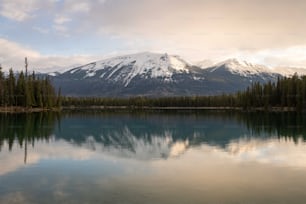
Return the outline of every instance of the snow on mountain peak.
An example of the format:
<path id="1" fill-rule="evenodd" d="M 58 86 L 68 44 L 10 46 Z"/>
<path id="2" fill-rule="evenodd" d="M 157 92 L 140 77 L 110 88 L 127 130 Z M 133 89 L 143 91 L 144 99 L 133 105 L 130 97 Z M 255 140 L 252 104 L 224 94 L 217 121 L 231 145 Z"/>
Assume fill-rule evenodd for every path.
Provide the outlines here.
<path id="1" fill-rule="evenodd" d="M 237 59 L 235 58 L 231 58 L 226 60 L 222 63 L 229 65 L 230 66 L 243 66 L 245 67 L 252 66 L 252 64 L 246 61 Z"/>
<path id="2" fill-rule="evenodd" d="M 145 75 L 154 78 L 160 77 L 166 80 L 171 80 L 172 75 L 175 73 L 190 72 L 187 68 L 188 64 L 178 56 L 174 56 L 166 54 L 159 54 L 144 52 L 140 53 L 115 57 L 108 59 L 103 60 L 80 67 L 78 70 L 85 70 L 86 74 L 85 78 L 95 76 L 98 70 L 103 70 L 108 68 L 112 68 L 111 73 L 106 76 L 104 74 L 100 76 L 102 78 L 107 77 L 108 80 L 112 77 L 115 77 L 116 80 L 122 79 L 126 86 L 127 86 L 134 77 L 139 76 L 143 76 Z M 121 76 L 116 76 L 114 75 L 120 70 Z M 126 71 L 121 69 L 125 67 L 130 67 Z M 75 72 L 77 70 L 71 70 L 71 72 Z"/>
<path id="3" fill-rule="evenodd" d="M 283 76 L 293 76 L 295 73 L 299 75 L 306 75 L 306 69 L 302 68 L 284 67 L 268 67 L 263 65 L 255 64 L 250 63 L 246 61 L 242 61 L 237 59 L 230 59 L 225 61 L 218 64 L 220 66 L 224 65 L 228 68 L 233 72 L 238 73 L 245 76 L 245 75 L 250 74 L 269 73 L 279 74 Z"/>
<path id="4" fill-rule="evenodd" d="M 193 70 L 189 68 L 193 65 L 188 63 L 178 56 L 165 54 L 161 54 L 146 52 L 114 57 L 95 62 L 66 71 L 65 73 L 74 74 L 78 77 L 87 78 L 97 77 L 103 80 L 123 83 L 127 87 L 135 77 L 143 79 L 157 78 L 167 82 L 173 81 L 174 79 L 173 75 L 183 73 L 193 74 Z M 218 70 L 225 70 L 235 75 L 239 75 L 244 77 L 248 77 L 253 75 L 262 76 L 279 74 L 285 76 L 291 76 L 296 72 L 300 75 L 306 75 L 306 69 L 288 68 L 272 68 L 261 65 L 251 63 L 238 59 L 232 58 L 216 64 L 214 64 L 209 60 L 202 61 L 195 66 L 205 69 L 210 72 L 214 72 Z M 201 79 L 193 75 L 194 80 Z M 51 73 L 52 76 L 56 76 L 56 73 Z"/>
<path id="5" fill-rule="evenodd" d="M 230 72 L 242 75 L 242 76 L 246 76 L 250 74 L 271 73 L 271 69 L 263 65 L 253 64 L 246 61 L 240 60 L 233 58 L 232 58 L 219 63 L 213 66 L 216 67 L 213 71 L 221 67 L 223 67 L 225 66 Z"/>
<path id="6" fill-rule="evenodd" d="M 297 74 L 301 76 L 306 75 L 306 70 L 305 68 L 301 68 L 287 67 L 276 67 L 272 68 L 272 71 L 276 73 L 278 73 L 284 76 L 290 77 L 294 75 L 295 74 Z"/>

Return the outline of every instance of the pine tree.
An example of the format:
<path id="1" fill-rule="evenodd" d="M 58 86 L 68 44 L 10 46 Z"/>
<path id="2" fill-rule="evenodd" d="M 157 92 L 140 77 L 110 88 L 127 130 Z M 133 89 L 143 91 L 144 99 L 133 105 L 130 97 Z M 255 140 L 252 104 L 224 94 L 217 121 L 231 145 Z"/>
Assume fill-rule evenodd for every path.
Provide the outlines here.
<path id="1" fill-rule="evenodd" d="M 8 104 L 9 106 L 13 106 L 16 105 L 15 102 L 15 88 L 16 84 L 15 86 L 16 81 L 13 70 L 11 68 L 9 71 L 9 75 L 6 81 L 7 91 L 7 96 L 6 96 L 8 99 Z"/>
<path id="2" fill-rule="evenodd" d="M 15 90 L 16 96 L 16 105 L 19 106 L 25 107 L 27 105 L 26 102 L 26 92 L 25 94 L 26 88 L 26 84 L 25 77 L 23 72 L 22 70 L 19 74 L 19 76 L 17 80 L 16 91 Z"/>
<path id="3" fill-rule="evenodd" d="M 61 107 L 62 99 L 61 92 L 61 88 L 59 88 L 58 91 L 58 93 L 56 105 L 57 107 Z"/>
<path id="4" fill-rule="evenodd" d="M 5 95 L 5 91 L 6 87 L 5 86 L 5 82 L 4 73 L 2 71 L 2 67 L 0 64 L 0 106 L 3 106 L 4 104 Z"/>

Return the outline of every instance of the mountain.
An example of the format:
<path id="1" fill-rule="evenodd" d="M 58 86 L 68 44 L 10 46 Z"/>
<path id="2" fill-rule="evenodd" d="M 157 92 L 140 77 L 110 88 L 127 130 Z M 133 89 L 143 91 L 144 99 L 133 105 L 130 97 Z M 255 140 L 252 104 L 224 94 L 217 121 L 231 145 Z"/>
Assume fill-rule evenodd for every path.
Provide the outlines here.
<path id="1" fill-rule="evenodd" d="M 262 73 L 265 73 L 270 75 L 277 74 L 288 77 L 292 76 L 296 73 L 299 75 L 306 75 L 306 69 L 302 68 L 286 67 L 275 67 L 271 68 L 263 65 L 253 64 L 246 61 L 242 61 L 234 58 L 232 58 L 216 64 L 214 64 L 210 66 L 200 66 L 203 64 L 199 63 L 200 67 L 205 69 L 207 68 L 212 71 L 214 71 L 218 69 L 224 69 L 234 74 L 237 74 L 243 76 L 258 75 L 262 75 Z M 203 61 L 208 63 L 210 61 Z"/>
<path id="2" fill-rule="evenodd" d="M 63 95 L 76 96 L 124 97 L 137 96 L 147 96 L 151 97 L 168 96 L 217 95 L 215 94 L 232 93 L 244 89 L 256 81 L 262 83 L 275 80 L 284 74 L 278 73 L 274 70 L 262 65 L 257 65 L 235 59 L 230 59 L 213 65 L 208 61 L 204 61 L 199 64 L 195 65 L 190 64 L 178 56 L 145 52 L 136 54 L 120 56 L 95 62 L 82 66 L 71 69 L 62 73 L 50 73 L 49 75 L 57 88 L 61 87 Z M 284 68 L 284 73 L 289 74 L 298 69 L 289 70 Z"/>
<path id="3" fill-rule="evenodd" d="M 207 69 L 211 71 L 209 72 L 213 72 L 223 70 L 230 72 L 233 74 L 236 74 L 247 77 L 247 76 L 254 75 L 260 75 L 263 73 L 267 73 L 271 74 L 271 72 L 268 67 L 261 65 L 257 65 L 250 63 L 249 63 L 246 61 L 240 61 L 236 59 L 229 59 L 227 60 L 214 65 L 210 68 Z"/>
<path id="4" fill-rule="evenodd" d="M 274 67 L 276 68 L 272 68 L 272 72 L 276 72 L 282 75 L 282 76 L 286 76 L 289 77 L 295 75 L 293 74 L 297 74 L 301 76 L 304 75 L 306 75 L 306 69 L 304 68 L 287 67 Z"/>
<path id="5" fill-rule="evenodd" d="M 150 78 L 161 79 L 164 81 L 171 81 L 172 76 L 175 74 L 184 73 L 188 73 L 189 71 L 187 68 L 188 64 L 177 56 L 170 56 L 167 54 L 140 53 L 139 54 L 129 55 L 116 57 L 97 62 L 91 63 L 87 65 L 75 68 L 69 71 L 68 72 L 77 78 L 80 76 L 84 79 L 89 78 L 97 78 L 108 81 L 113 82 L 123 83 L 126 88 L 134 78 L 139 77 L 147 79 Z"/>
<path id="6" fill-rule="evenodd" d="M 228 60 L 218 63 L 212 66 L 205 69 L 208 73 L 206 74 L 214 78 L 223 78 L 228 80 L 233 79 L 240 81 L 244 81 L 244 82 L 248 81 L 252 83 L 253 82 L 257 81 L 263 83 L 271 80 L 272 81 L 276 80 L 281 74 L 274 72 L 273 72 L 267 67 L 262 65 L 258 65 L 246 62 L 247 61 L 240 61 L 236 59 L 228 59 Z"/>

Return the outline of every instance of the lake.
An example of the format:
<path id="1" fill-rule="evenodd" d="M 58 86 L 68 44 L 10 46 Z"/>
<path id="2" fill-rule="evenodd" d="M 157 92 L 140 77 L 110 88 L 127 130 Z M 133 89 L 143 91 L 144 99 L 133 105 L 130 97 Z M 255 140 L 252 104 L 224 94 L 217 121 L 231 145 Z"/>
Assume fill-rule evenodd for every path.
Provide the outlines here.
<path id="1" fill-rule="evenodd" d="M 137 203 L 141 204 L 148 203 L 234 203 L 306 203 L 306 116 L 295 113 L 245 113 L 216 111 L 188 112 L 172 112 L 154 113 L 145 112 L 125 113 L 108 112 L 100 113 L 66 113 L 0 114 L 0 203 L 51 203 Z"/>

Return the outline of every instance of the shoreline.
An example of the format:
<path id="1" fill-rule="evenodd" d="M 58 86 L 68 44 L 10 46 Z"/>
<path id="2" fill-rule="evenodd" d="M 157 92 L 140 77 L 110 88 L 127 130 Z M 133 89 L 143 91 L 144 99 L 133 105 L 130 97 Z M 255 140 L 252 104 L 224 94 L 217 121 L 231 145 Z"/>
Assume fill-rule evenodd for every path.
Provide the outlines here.
<path id="1" fill-rule="evenodd" d="M 74 111 L 99 110 L 103 111 L 112 110 L 131 110 L 156 111 L 171 110 L 176 111 L 174 110 L 183 111 L 194 111 L 209 110 L 214 111 L 212 110 L 220 111 L 218 110 L 231 111 L 253 112 L 257 111 L 260 112 L 305 112 L 305 110 L 303 111 L 299 111 L 292 107 L 273 107 L 269 108 L 259 107 L 245 109 L 241 107 L 177 107 L 173 106 L 169 107 L 154 107 L 142 106 L 144 107 L 136 106 L 86 106 L 82 107 L 76 106 L 69 106 L 67 107 L 62 107 L 63 112 L 64 111 Z"/>
<path id="2" fill-rule="evenodd" d="M 22 107 L 13 107 L 15 106 L 11 107 L 12 106 L 8 107 L 0 107 L 0 113 L 29 113 L 44 112 L 48 112 L 52 111 L 53 112 L 57 112 L 61 111 L 61 108 L 38 108 Z"/>
<path id="3" fill-rule="evenodd" d="M 142 106 L 144 107 L 136 106 L 86 106 L 82 107 L 78 106 L 65 106 L 67 107 L 55 108 L 38 108 L 16 107 L 0 107 L 0 113 L 26 113 L 47 112 L 51 112 L 74 111 L 117 111 L 115 110 L 122 111 L 126 110 L 149 111 L 203 111 L 207 110 L 208 111 L 230 111 L 253 112 L 306 112 L 305 110 L 299 111 L 292 107 L 272 107 L 268 108 L 258 107 L 245 109 L 241 107 L 154 107 Z"/>

